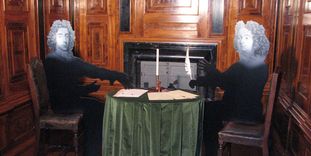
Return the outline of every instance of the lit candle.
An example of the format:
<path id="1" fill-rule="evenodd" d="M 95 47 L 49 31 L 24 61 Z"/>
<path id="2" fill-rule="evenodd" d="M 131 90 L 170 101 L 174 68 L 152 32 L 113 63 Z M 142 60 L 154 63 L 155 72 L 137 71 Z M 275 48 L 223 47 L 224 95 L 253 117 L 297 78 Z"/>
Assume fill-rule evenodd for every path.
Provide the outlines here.
<path id="1" fill-rule="evenodd" d="M 159 50 L 157 47 L 156 52 L 156 76 L 160 75 L 159 74 Z"/>

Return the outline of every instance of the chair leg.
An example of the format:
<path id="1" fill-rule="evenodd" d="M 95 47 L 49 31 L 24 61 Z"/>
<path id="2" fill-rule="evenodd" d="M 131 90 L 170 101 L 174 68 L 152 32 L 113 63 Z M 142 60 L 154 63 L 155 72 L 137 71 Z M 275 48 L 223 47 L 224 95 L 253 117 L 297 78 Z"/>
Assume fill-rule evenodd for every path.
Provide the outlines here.
<path id="1" fill-rule="evenodd" d="M 79 144 L 78 131 L 74 131 L 74 145 L 75 151 L 75 155 L 78 156 L 78 150 L 79 152 L 78 148 Z"/>
<path id="2" fill-rule="evenodd" d="M 41 148 L 39 144 L 39 149 L 42 150 L 42 153 L 40 154 L 47 155 L 47 151 L 48 153 L 47 149 L 48 150 L 46 141 L 47 135 L 46 137 L 47 133 L 46 131 L 48 130 L 42 129 L 41 128 L 41 133 L 43 134 L 39 134 L 43 137 L 41 139 L 42 143 Z"/>
<path id="3" fill-rule="evenodd" d="M 224 142 L 219 140 L 219 143 L 218 154 L 216 155 L 221 156 L 223 155 L 223 148 Z"/>
<path id="4" fill-rule="evenodd" d="M 269 156 L 269 151 L 268 144 L 264 144 L 262 148 L 262 155 L 265 156 Z"/>
<path id="5" fill-rule="evenodd" d="M 227 156 L 231 156 L 231 151 L 232 147 L 231 149 L 231 143 L 227 143 L 227 145 L 226 145 L 228 149 L 227 150 Z"/>

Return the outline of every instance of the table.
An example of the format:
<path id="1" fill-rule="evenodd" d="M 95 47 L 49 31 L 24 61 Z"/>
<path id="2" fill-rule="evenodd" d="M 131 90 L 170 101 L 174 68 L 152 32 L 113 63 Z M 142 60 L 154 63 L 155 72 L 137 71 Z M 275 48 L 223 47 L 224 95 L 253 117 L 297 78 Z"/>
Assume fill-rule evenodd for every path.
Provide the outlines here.
<path id="1" fill-rule="evenodd" d="M 106 95 L 105 109 L 103 123 L 103 155 L 106 156 L 199 156 L 202 139 L 203 101 L 203 99 L 199 97 L 195 99 L 187 100 L 155 101 L 149 101 L 146 93 L 139 98 L 116 98 L 112 95 L 116 92 L 111 92 Z"/>

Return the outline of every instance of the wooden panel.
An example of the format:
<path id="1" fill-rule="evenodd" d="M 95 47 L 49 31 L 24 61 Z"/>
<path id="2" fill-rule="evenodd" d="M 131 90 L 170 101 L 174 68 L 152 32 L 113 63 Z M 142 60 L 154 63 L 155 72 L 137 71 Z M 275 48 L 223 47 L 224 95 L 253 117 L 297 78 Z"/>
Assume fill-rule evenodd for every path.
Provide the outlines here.
<path id="1" fill-rule="evenodd" d="M 302 104 L 303 104 L 304 111 L 305 109 L 311 116 L 310 107 L 310 95 L 311 87 L 310 89 L 311 82 L 310 84 L 311 78 L 311 61 L 310 63 L 311 57 L 311 26 L 305 26 L 304 29 L 304 35 L 303 42 L 302 40 L 303 46 L 301 55 L 301 59 L 300 64 L 301 62 L 300 68 L 300 72 L 298 76 L 299 77 L 298 81 L 298 85 L 297 89 L 298 93 L 298 102 Z"/>
<path id="2" fill-rule="evenodd" d="M 11 11 L 18 12 L 25 11 L 29 11 L 29 3 L 28 1 L 30 0 L 4 0 L 5 11 Z"/>
<path id="3" fill-rule="evenodd" d="M 26 70 L 26 63 L 27 65 L 29 59 L 28 48 L 28 29 L 25 23 L 7 23 L 6 27 L 7 35 L 8 58 L 9 71 L 8 73 L 10 88 L 12 90 L 23 90 L 27 89 Z"/>
<path id="4" fill-rule="evenodd" d="M 7 119 L 7 115 L 5 114 L 6 115 L 1 115 L 0 118 L 0 149 L 4 149 L 2 148 L 5 147 L 7 144 L 7 138 L 6 131 Z"/>
<path id="5" fill-rule="evenodd" d="M 129 0 L 120 0 L 120 11 L 119 9 L 120 15 L 120 31 L 125 32 L 131 31 L 130 30 L 130 24 L 131 10 L 130 12 L 131 1 Z"/>
<path id="6" fill-rule="evenodd" d="M 304 12 L 307 13 L 311 13 L 311 1 L 309 0 L 310 1 L 307 0 L 305 3 L 305 8 Z"/>
<path id="7" fill-rule="evenodd" d="M 305 152 L 308 147 L 307 146 L 308 144 L 306 139 L 304 135 L 303 137 L 303 133 L 299 127 L 295 124 L 294 123 L 290 133 L 289 149 L 289 153 L 291 153 L 291 155 L 304 156 L 305 156 Z"/>
<path id="8" fill-rule="evenodd" d="M 149 13 L 162 13 L 181 14 L 198 14 L 198 0 L 146 0 L 146 12 Z"/>
<path id="9" fill-rule="evenodd" d="M 66 3 L 66 0 L 50 0 L 47 2 L 51 4 L 49 6 L 49 10 L 51 14 L 63 14 L 67 12 L 68 11 Z"/>
<path id="10" fill-rule="evenodd" d="M 279 96 L 273 113 L 273 122 L 272 124 L 275 130 L 278 134 L 278 136 L 281 146 L 286 147 L 288 139 L 288 130 L 290 118 L 289 120 L 289 114 L 285 108 L 289 105 L 288 101 L 286 101 L 284 97 Z"/>
<path id="11" fill-rule="evenodd" d="M 17 108 L 10 113 L 8 117 L 8 141 L 11 142 L 15 142 L 24 137 L 28 135 L 34 128 L 34 118 L 32 109 L 32 105 L 29 103 L 27 104 L 20 106 L 22 107 Z"/>
<path id="12" fill-rule="evenodd" d="M 287 94 L 287 95 L 291 96 L 291 88 L 293 87 L 293 83 L 295 75 L 294 73 L 292 72 L 297 70 L 297 62 L 295 59 L 295 53 L 291 50 L 292 48 L 292 41 L 293 39 L 291 27 L 290 25 L 285 25 L 283 26 L 283 30 L 284 32 L 280 35 L 282 36 L 280 40 L 281 41 L 280 45 L 281 51 L 280 60 L 281 66 L 281 70 L 285 73 L 282 75 L 282 79 L 286 80 L 283 82 L 286 82 L 282 84 L 282 88 Z"/>
<path id="13" fill-rule="evenodd" d="M 275 15 L 276 11 L 277 1 L 263 0 L 244 0 L 232 1 L 230 0 L 228 5 L 230 6 L 228 16 L 229 14 L 228 21 L 228 54 L 226 58 L 228 67 L 234 62 L 238 61 L 238 56 L 234 48 L 233 42 L 235 31 L 235 25 L 237 21 L 242 20 L 246 22 L 250 20 L 255 21 L 264 26 L 267 37 L 271 44 L 270 43 L 269 53 L 266 59 L 266 62 L 269 66 L 269 73 L 272 73 L 273 69 L 273 63 L 274 57 L 273 53 L 275 48 L 273 42 L 274 44 L 275 36 Z"/>
<path id="14" fill-rule="evenodd" d="M 4 53 L 2 50 L 2 38 L 1 40 L 2 36 L 2 34 L 0 31 L 0 54 L 1 52 L 0 57 L 0 99 L 2 99 L 4 95 L 2 94 L 4 93 L 3 88 L 3 82 L 2 84 L 4 75 L 4 70 L 3 65 L 4 67 L 4 61 L 2 55 L 2 53 Z M 1 14 L 0 17 L 1 19 Z M 1 26 L 1 21 L 0 24 Z M 2 30 L 1 28 L 0 30 Z"/>
<path id="15" fill-rule="evenodd" d="M 88 0 L 87 3 L 87 14 L 107 14 L 107 0 Z"/>
<path id="16" fill-rule="evenodd" d="M 42 30 L 44 30 L 44 36 L 43 37 L 45 38 L 41 38 L 44 40 L 44 47 L 45 53 L 41 55 L 44 56 L 49 52 L 49 50 L 46 43 L 48 33 L 49 33 L 52 23 L 56 20 L 62 19 L 69 20 L 69 1 L 71 0 L 44 0 L 42 4 L 43 5 L 42 8 L 39 8 L 41 12 L 41 9 L 43 9 L 44 15 L 43 13 L 44 21 L 44 28 L 39 28 Z M 42 33 L 43 33 L 43 32 L 39 32 Z M 41 49 L 43 50 L 42 47 Z M 43 20 L 42 18 L 41 20 Z"/>
<path id="17" fill-rule="evenodd" d="M 198 4 L 198 0 L 146 0 L 146 9 L 144 12 L 144 23 L 143 27 L 144 31 L 144 37 L 162 37 L 169 38 L 167 37 L 176 38 L 197 38 L 199 35 L 199 26 L 200 18 L 198 10 L 199 8 Z"/>
<path id="18" fill-rule="evenodd" d="M 310 147 L 306 149 L 304 156 L 310 156 L 311 154 L 311 147 Z"/>
<path id="19" fill-rule="evenodd" d="M 216 34 L 221 35 L 223 35 L 224 31 L 224 22 L 226 1 L 224 0 L 212 0 L 211 5 L 211 17 L 212 21 L 210 27 L 212 28 L 211 30 L 211 34 L 216 35 Z"/>
<path id="20" fill-rule="evenodd" d="M 103 23 L 89 23 L 88 26 L 88 61 L 94 64 L 101 66 L 107 66 L 108 60 L 108 56 L 107 52 L 108 50 L 107 46 L 108 47 L 107 43 L 108 43 L 107 24 Z"/>
<path id="21" fill-rule="evenodd" d="M 262 0 L 239 0 L 239 13 L 242 14 L 257 14 L 261 15 L 262 13 Z"/>

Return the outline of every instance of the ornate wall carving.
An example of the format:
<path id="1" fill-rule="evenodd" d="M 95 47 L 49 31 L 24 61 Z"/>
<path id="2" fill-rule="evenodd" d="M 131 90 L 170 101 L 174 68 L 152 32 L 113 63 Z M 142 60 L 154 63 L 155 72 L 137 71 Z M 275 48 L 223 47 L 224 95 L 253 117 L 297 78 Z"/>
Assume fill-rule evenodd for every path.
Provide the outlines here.
<path id="1" fill-rule="evenodd" d="M 87 5 L 87 13 L 90 14 L 107 14 L 107 0 L 88 0 Z"/>
<path id="2" fill-rule="evenodd" d="M 60 13 L 65 13 L 67 8 L 66 7 L 65 0 L 52 0 L 48 1 L 50 2 L 50 13 L 58 13 L 62 14 Z"/>
<path id="3" fill-rule="evenodd" d="M 239 13 L 242 14 L 257 14 L 261 15 L 262 13 L 262 0 L 239 0 Z"/>
<path id="4" fill-rule="evenodd" d="M 5 7 L 5 11 L 12 11 L 16 12 L 25 11 L 29 11 L 29 7 L 28 4 L 29 4 L 28 0 L 6 0 L 4 1 L 5 5 L 4 3 Z"/>
<path id="5" fill-rule="evenodd" d="M 197 6 L 198 2 L 197 0 L 146 0 L 146 12 L 151 13 L 151 12 L 155 12 L 164 13 L 162 12 L 171 13 L 175 13 L 182 12 L 182 14 L 197 14 L 197 10 L 198 10 Z"/>
<path id="6" fill-rule="evenodd" d="M 140 12 L 140 14 L 143 13 L 144 24 L 143 27 L 145 37 L 158 37 L 189 38 L 196 38 L 199 34 L 200 20 L 198 0 L 146 0 L 145 2 L 146 4 L 144 12 Z"/>

